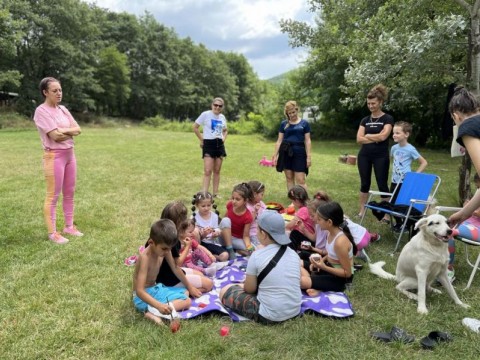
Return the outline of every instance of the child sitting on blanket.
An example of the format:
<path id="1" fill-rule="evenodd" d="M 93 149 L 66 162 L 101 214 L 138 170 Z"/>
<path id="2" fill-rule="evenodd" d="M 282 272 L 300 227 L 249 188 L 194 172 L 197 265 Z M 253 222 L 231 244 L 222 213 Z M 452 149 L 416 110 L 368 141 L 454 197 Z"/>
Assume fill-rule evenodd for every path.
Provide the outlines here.
<path id="1" fill-rule="evenodd" d="M 179 234 L 179 238 L 181 243 L 180 256 L 178 261 L 181 265 L 183 267 L 196 270 L 210 277 L 214 276 L 216 272 L 216 268 L 215 264 L 216 260 L 215 256 L 207 249 L 198 243 L 198 242 L 195 238 L 195 221 L 192 219 L 186 223 L 185 231 L 181 231 Z"/>
<path id="2" fill-rule="evenodd" d="M 253 217 L 246 205 L 248 201 L 253 201 L 253 192 L 250 186 L 246 183 L 242 183 L 235 186 L 232 191 L 231 201 L 230 199 L 226 205 L 227 210 L 225 216 L 220 222 L 221 238 L 225 246 L 229 252 L 230 261 L 236 258 L 235 250 L 242 255 L 247 256 L 251 254 L 255 250 L 255 246 L 251 243 L 250 234 L 250 228 L 253 221 Z"/>
<path id="3" fill-rule="evenodd" d="M 333 201 L 321 204 L 316 211 L 316 221 L 322 229 L 328 231 L 328 235 L 325 249 L 326 255 L 312 255 L 310 269 L 311 273 L 302 267 L 301 288 L 307 290 L 307 294 L 311 296 L 317 296 L 319 291 L 343 291 L 347 283 L 351 283 L 353 279 L 353 257 L 357 252 L 357 247 L 347 224 L 344 218 L 343 210 L 338 203 Z"/>
<path id="4" fill-rule="evenodd" d="M 172 256 L 171 250 L 177 241 L 177 231 L 174 223 L 170 220 L 162 219 L 152 225 L 146 249 L 140 254 L 136 263 L 133 278 L 133 301 L 135 308 L 139 311 L 144 313 L 146 318 L 152 320 L 158 324 L 162 324 L 161 317 L 154 315 L 157 311 L 163 314 L 171 314 L 172 310 L 172 305 L 176 311 L 187 309 L 191 306 L 191 301 L 188 296 L 190 291 L 194 293 L 199 291 L 189 284 L 184 274 L 176 264 Z M 177 278 L 182 282 L 185 287 L 168 287 L 160 283 L 156 283 L 156 278 L 161 266 L 165 261 Z"/>
<path id="5" fill-rule="evenodd" d="M 262 200 L 264 195 L 265 189 L 265 185 L 262 183 L 256 180 L 248 182 L 248 183 L 252 190 L 254 195 L 253 197 L 253 201 L 247 201 L 247 208 L 252 215 L 254 220 L 251 224 L 250 231 L 250 238 L 255 247 L 259 247 L 257 246 L 260 245 L 257 235 L 258 231 L 256 221 L 255 221 L 258 217 L 266 208 L 266 204 Z"/>
<path id="6" fill-rule="evenodd" d="M 161 214 L 161 219 L 168 219 L 173 221 L 177 230 L 177 234 L 186 223 L 188 211 L 184 204 L 180 201 L 173 201 L 165 206 Z M 202 293 L 209 292 L 213 287 L 213 281 L 196 270 L 186 268 L 182 270 L 185 274 L 189 283 L 190 283 L 196 288 L 196 292 L 190 292 L 190 295 L 196 297 L 200 297 Z M 166 262 L 163 262 L 157 275 L 156 282 L 164 284 L 166 286 L 177 286 L 181 284 L 178 278 L 172 271 Z M 178 266 L 182 264 L 178 261 L 180 248 L 180 243 L 178 240 L 172 248 L 172 255 Z M 148 242 L 144 246 L 148 247 Z"/>
<path id="7" fill-rule="evenodd" d="M 219 296 L 223 305 L 243 316 L 263 324 L 274 324 L 290 319 L 299 315 L 301 306 L 300 271 L 297 254 L 290 248 L 286 246 L 291 242 L 285 232 L 285 223 L 283 218 L 277 211 L 265 210 L 257 219 L 259 241 L 264 247 L 252 253 L 248 261 L 244 285 L 230 284 L 221 289 Z M 262 271 L 283 246 L 285 251 L 276 264 L 259 284 L 258 277 Z"/>
<path id="8" fill-rule="evenodd" d="M 200 240 L 202 245 L 215 256 L 217 261 L 222 262 L 229 259 L 229 254 L 226 248 L 221 245 L 219 237 L 221 232 L 219 226 L 218 210 L 212 211 L 212 208 L 216 209 L 213 197 L 211 193 L 202 191 L 194 195 L 192 202 L 193 205 L 192 209 L 196 227 L 195 235 L 197 240 Z"/>
<path id="9" fill-rule="evenodd" d="M 288 196 L 291 200 L 296 210 L 294 217 L 286 226 L 286 228 L 290 233 L 290 240 L 292 241 L 294 249 L 300 250 L 302 240 L 303 241 L 310 241 L 313 245 L 313 240 L 315 237 L 315 224 L 309 213 L 309 209 L 307 205 L 309 201 L 309 197 L 307 191 L 302 186 L 294 185 L 288 192 Z"/>

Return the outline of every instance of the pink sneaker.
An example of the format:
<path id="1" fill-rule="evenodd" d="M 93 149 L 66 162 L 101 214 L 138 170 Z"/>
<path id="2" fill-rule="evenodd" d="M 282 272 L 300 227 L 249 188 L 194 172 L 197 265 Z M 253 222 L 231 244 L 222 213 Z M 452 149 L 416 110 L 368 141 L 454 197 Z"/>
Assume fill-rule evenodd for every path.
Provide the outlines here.
<path id="1" fill-rule="evenodd" d="M 58 232 L 54 232 L 54 233 L 48 235 L 49 240 L 57 244 L 65 244 L 69 242 L 69 240 L 64 237 L 59 233 Z"/>
<path id="2" fill-rule="evenodd" d="M 79 231 L 76 227 L 77 226 L 73 226 L 71 227 L 66 227 L 63 229 L 63 233 L 66 234 L 68 234 L 74 236 L 80 237 L 84 235 L 84 234 Z"/>

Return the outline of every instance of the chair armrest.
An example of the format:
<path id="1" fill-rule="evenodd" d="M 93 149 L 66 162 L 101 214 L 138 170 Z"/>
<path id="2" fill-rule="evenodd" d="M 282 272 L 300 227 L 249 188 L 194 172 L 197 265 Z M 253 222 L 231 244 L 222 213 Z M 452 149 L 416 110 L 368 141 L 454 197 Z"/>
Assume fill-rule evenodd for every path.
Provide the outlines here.
<path id="1" fill-rule="evenodd" d="M 435 209 L 436 209 L 438 214 L 438 212 L 447 211 L 451 211 L 449 212 L 458 211 L 462 209 L 463 208 L 458 207 L 454 207 L 440 206 L 436 206 Z"/>
<path id="2" fill-rule="evenodd" d="M 394 194 L 392 193 L 383 192 L 377 191 L 369 191 L 370 196 L 371 195 L 386 196 L 391 196 Z"/>
<path id="3" fill-rule="evenodd" d="M 411 199 L 410 201 L 412 205 L 415 204 L 423 204 L 430 205 L 434 203 L 434 201 L 429 200 L 425 200 Z"/>

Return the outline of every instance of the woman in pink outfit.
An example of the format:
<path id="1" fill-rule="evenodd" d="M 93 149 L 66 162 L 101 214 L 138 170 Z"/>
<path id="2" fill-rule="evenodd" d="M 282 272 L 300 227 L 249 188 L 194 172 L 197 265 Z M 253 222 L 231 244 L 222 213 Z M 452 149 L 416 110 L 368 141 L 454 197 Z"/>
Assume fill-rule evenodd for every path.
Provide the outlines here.
<path id="1" fill-rule="evenodd" d="M 77 170 L 73 137 L 81 134 L 81 129 L 68 110 L 60 104 L 62 97 L 62 90 L 60 82 L 51 76 L 40 80 L 40 90 L 44 100 L 43 104 L 37 107 L 34 116 L 34 120 L 40 135 L 44 151 L 43 158 L 43 163 L 47 187 L 44 205 L 44 216 L 48 231 L 48 236 L 50 240 L 58 244 L 63 244 L 69 241 L 56 229 L 56 207 L 59 195 L 63 194 L 63 209 L 65 220 L 64 234 L 79 236 L 83 235 L 74 225 L 73 219 L 74 215 L 74 196 Z"/>

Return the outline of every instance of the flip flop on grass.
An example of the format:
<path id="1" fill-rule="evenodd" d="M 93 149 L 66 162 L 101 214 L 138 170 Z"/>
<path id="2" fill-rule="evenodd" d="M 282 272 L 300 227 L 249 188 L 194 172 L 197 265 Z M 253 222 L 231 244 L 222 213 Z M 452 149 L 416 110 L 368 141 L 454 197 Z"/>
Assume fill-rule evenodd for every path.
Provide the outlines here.
<path id="1" fill-rule="evenodd" d="M 421 339 L 420 343 L 424 349 L 434 350 L 432 349 L 441 342 L 449 342 L 453 340 L 453 337 L 449 334 L 444 332 L 438 331 L 432 331 L 425 337 Z"/>

